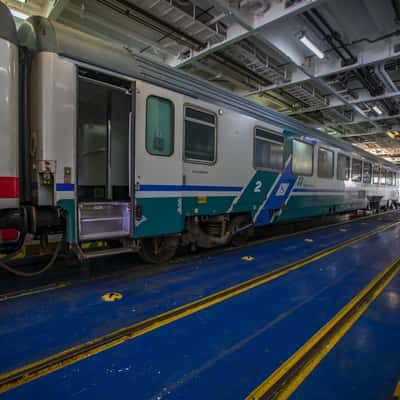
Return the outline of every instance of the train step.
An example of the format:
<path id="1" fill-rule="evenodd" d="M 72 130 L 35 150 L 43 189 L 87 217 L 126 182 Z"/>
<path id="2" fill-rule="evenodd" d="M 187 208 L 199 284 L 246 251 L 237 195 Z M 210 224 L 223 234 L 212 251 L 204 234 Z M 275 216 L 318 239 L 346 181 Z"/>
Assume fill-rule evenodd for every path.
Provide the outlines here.
<path id="1" fill-rule="evenodd" d="M 80 257 L 83 259 L 90 259 L 104 256 L 108 256 L 127 253 L 132 253 L 134 249 L 130 248 L 115 248 L 111 249 L 105 249 L 101 250 L 91 251 L 90 252 L 81 250 L 80 253 Z"/>

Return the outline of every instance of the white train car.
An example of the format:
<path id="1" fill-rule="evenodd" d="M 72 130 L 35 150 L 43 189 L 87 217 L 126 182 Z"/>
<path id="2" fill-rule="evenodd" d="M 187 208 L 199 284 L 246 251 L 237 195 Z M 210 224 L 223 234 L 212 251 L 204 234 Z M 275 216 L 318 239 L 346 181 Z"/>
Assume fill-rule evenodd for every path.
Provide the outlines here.
<path id="1" fill-rule="evenodd" d="M 42 236 L 60 231 L 65 220 L 65 240 L 83 258 L 138 250 L 144 258 L 152 262 L 164 261 L 173 255 L 179 245 L 210 247 L 246 238 L 253 227 L 308 217 L 346 212 L 373 207 L 397 205 L 399 198 L 399 172 L 396 166 L 353 147 L 348 143 L 307 127 L 294 120 L 179 71 L 156 64 L 133 54 L 126 48 L 102 40 L 40 17 L 32 17 L 19 29 L 19 44 L 29 50 L 25 55 L 21 95 L 30 94 L 22 103 L 29 105 L 29 111 L 22 109 L 21 156 L 29 166 L 24 177 L 30 184 L 22 187 L 23 208 L 27 221 L 23 230 Z M 100 251 L 92 250 L 90 244 L 106 240 L 110 247 Z M 17 143 L 9 143 L 15 151 Z"/>

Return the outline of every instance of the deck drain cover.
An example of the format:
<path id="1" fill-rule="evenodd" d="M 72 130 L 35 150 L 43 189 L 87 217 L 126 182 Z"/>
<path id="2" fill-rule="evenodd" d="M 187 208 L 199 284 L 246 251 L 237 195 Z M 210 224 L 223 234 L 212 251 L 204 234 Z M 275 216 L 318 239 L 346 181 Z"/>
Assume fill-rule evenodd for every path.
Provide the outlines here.
<path id="1" fill-rule="evenodd" d="M 121 293 L 117 292 L 111 292 L 104 294 L 102 297 L 103 300 L 107 302 L 111 302 L 120 300 L 124 297 L 123 296 Z"/>

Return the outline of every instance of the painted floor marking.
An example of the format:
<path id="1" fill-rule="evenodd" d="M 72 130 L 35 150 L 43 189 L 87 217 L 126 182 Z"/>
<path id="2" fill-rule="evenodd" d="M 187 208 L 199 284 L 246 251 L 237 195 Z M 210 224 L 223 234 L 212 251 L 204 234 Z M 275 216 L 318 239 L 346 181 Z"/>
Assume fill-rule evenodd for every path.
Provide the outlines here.
<path id="1" fill-rule="evenodd" d="M 70 348 L 56 354 L 21 367 L 4 374 L 0 375 L 0 393 L 5 392 L 85 359 L 89 357 L 155 330 L 185 317 L 196 313 L 245 292 L 265 284 L 331 254 L 399 225 L 399 221 L 377 229 L 316 253 L 301 260 L 230 287 L 192 302 L 134 324 L 117 330 L 103 336 Z"/>
<path id="2" fill-rule="evenodd" d="M 400 380 L 399 380 L 394 391 L 393 396 L 393 400 L 399 400 L 400 398 Z"/>
<path id="3" fill-rule="evenodd" d="M 120 300 L 124 297 L 123 296 L 121 293 L 117 292 L 108 292 L 110 293 L 106 293 L 102 296 L 102 300 L 106 302 L 112 302 Z"/>
<path id="4" fill-rule="evenodd" d="M 27 290 L 16 291 L 14 292 L 9 292 L 4 294 L 0 294 L 0 302 L 6 301 L 14 299 L 33 295 L 51 291 L 63 288 L 70 286 L 73 283 L 69 281 L 65 281 L 67 282 L 60 282 L 58 283 L 41 286 Z"/>
<path id="5" fill-rule="evenodd" d="M 365 312 L 370 305 L 381 293 L 400 271 L 400 256 L 398 256 L 361 291 L 297 351 L 279 367 L 251 393 L 246 398 L 246 400 L 271 399 L 278 400 L 288 399 L 291 395 L 311 373 L 340 340 Z"/>

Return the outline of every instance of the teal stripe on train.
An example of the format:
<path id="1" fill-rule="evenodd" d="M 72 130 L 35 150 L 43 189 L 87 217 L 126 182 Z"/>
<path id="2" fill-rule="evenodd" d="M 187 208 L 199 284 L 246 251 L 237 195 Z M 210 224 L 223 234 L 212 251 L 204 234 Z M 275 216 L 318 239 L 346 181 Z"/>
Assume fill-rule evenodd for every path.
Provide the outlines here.
<path id="1" fill-rule="evenodd" d="M 279 221 L 287 221 L 293 219 L 298 219 L 316 216 L 320 215 L 324 215 L 335 212 L 344 212 L 351 211 L 355 209 L 361 209 L 367 207 L 367 201 L 364 199 L 354 199 L 350 201 L 344 194 L 332 195 L 315 195 L 301 196 L 293 194 L 278 220 Z"/>
<path id="2" fill-rule="evenodd" d="M 141 220 L 136 222 L 135 233 L 136 238 L 179 233 L 184 230 L 185 217 L 197 215 L 214 215 L 223 214 L 230 206 L 235 196 L 202 196 L 200 193 L 199 196 L 179 197 L 137 198 L 137 203 L 142 209 L 143 216 Z"/>
<path id="3" fill-rule="evenodd" d="M 268 172 L 262 171 L 257 171 L 252 178 L 248 184 L 238 197 L 234 200 L 232 206 L 231 204 L 230 212 L 236 213 L 243 212 L 251 212 L 253 218 L 257 211 L 264 201 L 279 173 Z"/>

